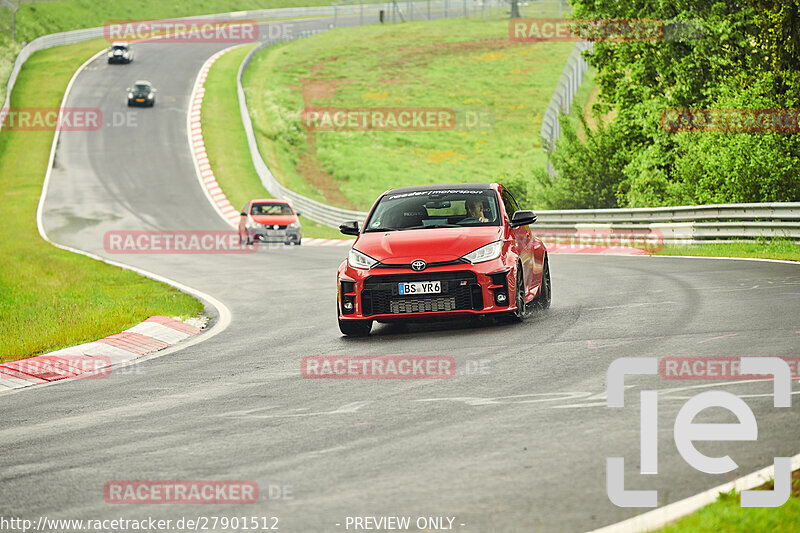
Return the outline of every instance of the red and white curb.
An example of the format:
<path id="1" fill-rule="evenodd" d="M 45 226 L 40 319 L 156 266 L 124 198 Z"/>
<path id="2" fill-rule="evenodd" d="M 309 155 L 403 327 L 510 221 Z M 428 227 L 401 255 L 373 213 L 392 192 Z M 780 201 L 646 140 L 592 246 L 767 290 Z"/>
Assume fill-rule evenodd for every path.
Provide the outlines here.
<path id="1" fill-rule="evenodd" d="M 8 394 L 33 385 L 43 385 L 89 374 L 108 373 L 112 366 L 123 365 L 138 359 L 160 357 L 208 340 L 222 332 L 230 325 L 232 317 L 230 310 L 221 302 L 212 296 L 177 281 L 131 265 L 111 260 L 96 254 L 54 242 L 48 236 L 45 230 L 43 210 L 48 191 L 61 131 L 56 129 L 51 146 L 48 164 L 36 213 L 37 230 L 44 241 L 58 248 L 137 273 L 143 276 L 172 286 L 203 301 L 218 313 L 216 319 L 203 335 L 197 335 L 205 326 L 205 320 L 189 319 L 185 322 L 161 316 L 152 317 L 126 331 L 93 342 L 67 348 L 43 355 L 12 362 L 0 364 L 0 394 Z M 94 61 L 106 53 L 105 48 L 88 59 L 75 71 L 66 88 L 61 103 L 62 108 L 66 107 L 70 92 L 79 74 Z M 41 371 L 34 367 L 41 363 Z"/>
<path id="2" fill-rule="evenodd" d="M 352 246 L 354 240 L 346 239 L 331 239 L 309 238 L 303 238 L 303 245 L 314 246 Z"/>
<path id="3" fill-rule="evenodd" d="M 142 356 L 161 350 L 184 340 L 202 331 L 202 327 L 164 316 L 153 316 L 125 331 L 91 342 L 59 350 L 38 356 L 0 364 L 0 392 L 74 377 L 104 377 L 109 374 L 111 366 L 129 362 Z"/>
<path id="4" fill-rule="evenodd" d="M 202 188 L 212 205 L 224 220 L 232 226 L 237 229 L 240 217 L 239 211 L 233 207 L 217 182 L 210 164 L 204 143 L 202 129 L 201 116 L 202 106 L 205 90 L 204 85 L 210 69 L 214 62 L 226 53 L 243 45 L 237 45 L 223 50 L 212 55 L 204 64 L 200 70 L 195 82 L 190 99 L 189 110 L 187 118 L 187 128 L 190 147 L 198 178 Z"/>

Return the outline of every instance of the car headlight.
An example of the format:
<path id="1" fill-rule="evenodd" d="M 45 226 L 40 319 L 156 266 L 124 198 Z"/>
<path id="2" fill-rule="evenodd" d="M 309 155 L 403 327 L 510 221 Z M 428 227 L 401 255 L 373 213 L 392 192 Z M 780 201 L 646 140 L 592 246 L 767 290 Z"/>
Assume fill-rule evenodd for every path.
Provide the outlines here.
<path id="1" fill-rule="evenodd" d="M 128 98 L 131 99 L 135 98 L 134 97 L 133 93 L 131 92 L 128 93 Z"/>
<path id="2" fill-rule="evenodd" d="M 297 229 L 301 228 L 301 225 L 299 221 L 296 221 L 289 224 L 288 228 L 293 229 Z"/>
<path id="3" fill-rule="evenodd" d="M 109 51 L 108 53 L 108 57 L 112 57 L 113 55 L 113 53 Z"/>
<path id="4" fill-rule="evenodd" d="M 261 224 L 258 223 L 254 221 L 249 217 L 248 217 L 246 221 L 245 226 L 247 229 L 257 229 L 261 227 Z"/>
<path id="5" fill-rule="evenodd" d="M 151 94 L 148 94 L 147 98 L 150 99 L 152 99 L 154 97 L 153 93 L 149 93 Z"/>
<path id="6" fill-rule="evenodd" d="M 463 258 L 471 263 L 479 263 L 495 259 L 500 256 L 502 249 L 502 241 L 495 241 L 463 256 Z"/>
<path id="7" fill-rule="evenodd" d="M 348 257 L 348 263 L 351 267 L 361 269 L 369 269 L 373 266 L 378 263 L 378 261 L 359 251 L 351 247 Z"/>

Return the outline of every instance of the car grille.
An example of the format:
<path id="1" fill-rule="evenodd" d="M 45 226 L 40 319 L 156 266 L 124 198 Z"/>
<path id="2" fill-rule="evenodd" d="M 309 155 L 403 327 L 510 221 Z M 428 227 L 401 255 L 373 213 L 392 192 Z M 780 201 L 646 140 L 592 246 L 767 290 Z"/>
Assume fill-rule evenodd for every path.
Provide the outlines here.
<path id="1" fill-rule="evenodd" d="M 361 296 L 362 312 L 364 316 L 383 314 L 402 314 L 406 313 L 463 310 L 483 310 L 483 300 L 481 287 L 477 282 L 476 273 L 465 271 L 452 271 L 448 272 L 434 272 L 369 276 L 365 281 Z M 400 295 L 398 288 L 400 282 L 440 281 L 442 285 L 442 292 L 437 294 L 423 295 L 416 294 L 410 296 Z"/>
<path id="2" fill-rule="evenodd" d="M 462 264 L 468 263 L 468 261 L 462 258 L 457 259 L 443 262 L 427 263 L 426 268 L 457 265 Z M 378 263 L 372 269 L 412 269 L 411 264 L 392 264 Z"/>

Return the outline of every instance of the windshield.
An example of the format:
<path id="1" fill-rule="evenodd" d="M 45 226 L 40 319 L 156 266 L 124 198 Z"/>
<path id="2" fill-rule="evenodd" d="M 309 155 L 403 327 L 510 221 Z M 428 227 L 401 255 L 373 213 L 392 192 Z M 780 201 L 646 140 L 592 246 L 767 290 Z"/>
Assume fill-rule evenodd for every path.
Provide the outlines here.
<path id="1" fill-rule="evenodd" d="M 286 204 L 274 203 L 257 203 L 252 205 L 250 213 L 253 215 L 292 215 L 294 214 L 290 206 Z"/>
<path id="2" fill-rule="evenodd" d="M 394 194 L 390 193 L 382 197 L 367 223 L 366 231 L 376 231 L 437 228 L 443 227 L 490 226 L 500 225 L 500 219 L 496 192 L 492 190 L 433 190 Z"/>
<path id="3" fill-rule="evenodd" d="M 134 92 L 149 92 L 151 86 L 142 84 L 138 84 L 134 86 Z"/>
<path id="4" fill-rule="evenodd" d="M 112 51 L 113 50 L 127 51 L 128 47 L 123 45 L 115 45 L 112 47 Z"/>

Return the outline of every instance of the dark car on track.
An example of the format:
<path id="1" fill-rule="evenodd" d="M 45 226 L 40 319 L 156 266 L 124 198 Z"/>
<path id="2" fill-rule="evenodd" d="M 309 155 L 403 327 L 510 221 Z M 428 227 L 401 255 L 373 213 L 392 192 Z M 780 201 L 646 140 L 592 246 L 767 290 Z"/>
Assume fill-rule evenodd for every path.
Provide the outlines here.
<path id="1" fill-rule="evenodd" d="M 390 190 L 378 197 L 362 228 L 356 220 L 340 225 L 341 233 L 358 236 L 347 258 L 339 267 L 337 312 L 340 330 L 347 335 L 367 335 L 374 321 L 383 322 L 453 316 L 488 315 L 506 315 L 521 321 L 535 308 L 548 308 L 551 300 L 550 274 L 546 247 L 527 227 L 537 219 L 532 211 L 520 210 L 511 193 L 500 184 L 474 183 L 409 187 Z"/>
<path id="2" fill-rule="evenodd" d="M 107 53 L 108 63 L 130 63 L 133 61 L 134 55 L 127 42 L 113 42 Z"/>
<path id="3" fill-rule="evenodd" d="M 296 212 L 288 201 L 273 199 L 257 199 L 249 201 L 241 213 L 239 228 L 240 243 L 251 244 L 255 241 L 301 245 L 302 239 L 302 228 Z"/>
<path id="4" fill-rule="evenodd" d="M 155 102 L 155 96 L 156 90 L 149 81 L 140 80 L 135 82 L 134 86 L 127 89 L 128 106 L 140 106 L 153 107 Z"/>

